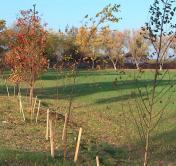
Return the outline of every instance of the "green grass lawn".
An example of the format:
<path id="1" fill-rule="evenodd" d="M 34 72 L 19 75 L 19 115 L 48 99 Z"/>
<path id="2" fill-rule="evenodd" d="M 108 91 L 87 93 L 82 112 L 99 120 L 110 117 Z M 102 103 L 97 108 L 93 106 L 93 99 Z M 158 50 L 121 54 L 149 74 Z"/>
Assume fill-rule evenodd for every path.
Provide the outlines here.
<path id="1" fill-rule="evenodd" d="M 146 98 L 145 87 L 150 89 L 152 85 L 152 81 L 154 76 L 152 71 L 147 70 L 141 74 L 134 70 L 127 70 L 124 72 L 115 72 L 112 70 L 88 71 L 79 71 L 75 85 L 73 83 L 73 79 L 67 71 L 64 76 L 52 70 L 41 76 L 36 83 L 35 94 L 42 102 L 42 109 L 38 125 L 34 121 L 30 123 L 30 116 L 27 112 L 27 97 L 28 89 L 25 85 L 21 85 L 22 98 L 25 105 L 25 114 L 28 119 L 25 124 L 22 120 L 22 116 L 19 112 L 19 106 L 17 97 L 13 95 L 13 85 L 9 83 L 10 98 L 7 96 L 6 87 L 3 80 L 1 78 L 0 91 L 0 111 L 1 115 L 0 120 L 0 132 L 1 136 L 0 143 L 0 165 L 48 165 L 74 165 L 72 161 L 74 156 L 75 140 L 80 126 L 83 127 L 83 133 L 80 150 L 79 159 L 79 165 L 95 165 L 95 155 L 99 156 L 101 165 L 140 165 L 143 158 L 143 144 L 140 140 L 129 112 L 129 104 L 135 105 L 135 99 L 138 93 L 138 88 L 142 89 L 142 96 Z M 156 165 L 160 163 L 164 165 L 176 165 L 176 134 L 175 87 L 165 95 L 161 96 L 159 104 L 156 105 L 156 111 L 159 110 L 169 96 L 172 95 L 170 102 L 158 127 L 152 134 L 152 140 L 150 149 L 151 153 L 151 165 Z M 73 89 L 73 101 L 71 115 L 73 123 L 69 125 L 68 140 L 68 162 L 63 162 L 63 149 L 61 141 L 61 136 L 63 125 L 63 120 L 59 120 L 56 125 L 56 144 L 57 148 L 56 159 L 52 160 L 49 155 L 50 149 L 49 142 L 45 140 L 46 110 L 48 107 L 58 112 L 63 114 L 68 111 L 69 103 L 69 99 Z M 157 92 L 170 85 L 176 77 L 176 71 L 169 71 L 158 84 Z M 163 76 L 164 70 L 159 77 L 161 79 Z M 6 76 L 9 75 L 7 71 Z M 136 111 L 134 106 L 134 112 Z M 137 77 L 138 81 L 135 80 Z"/>

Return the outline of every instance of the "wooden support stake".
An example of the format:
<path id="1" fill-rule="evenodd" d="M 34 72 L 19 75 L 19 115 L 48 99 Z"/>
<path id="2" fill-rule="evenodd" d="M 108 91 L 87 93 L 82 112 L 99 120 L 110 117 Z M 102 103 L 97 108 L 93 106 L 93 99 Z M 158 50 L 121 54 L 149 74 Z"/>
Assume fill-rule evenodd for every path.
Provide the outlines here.
<path id="1" fill-rule="evenodd" d="M 68 115 L 66 112 L 65 116 L 65 120 L 62 134 L 62 140 L 63 142 L 65 137 L 67 124 Z"/>
<path id="2" fill-rule="evenodd" d="M 51 157 L 54 158 L 55 156 L 55 147 L 54 138 L 54 134 L 53 121 L 52 119 L 49 120 L 50 132 L 50 139 L 51 153 Z"/>
<path id="3" fill-rule="evenodd" d="M 100 166 L 99 161 L 99 157 L 97 155 L 96 157 L 96 166 Z"/>
<path id="4" fill-rule="evenodd" d="M 18 92 L 19 103 L 19 107 L 20 113 L 22 113 L 21 110 L 21 104 L 22 106 L 21 101 L 21 97 L 19 93 Z"/>
<path id="5" fill-rule="evenodd" d="M 49 136 L 49 109 L 47 109 L 47 117 L 46 130 L 46 140 L 48 140 Z"/>
<path id="6" fill-rule="evenodd" d="M 66 160 L 67 146 L 67 125 L 68 115 L 66 112 L 65 116 L 65 120 L 63 129 L 62 138 L 64 150 L 64 160 Z"/>
<path id="7" fill-rule="evenodd" d="M 32 110 L 31 114 L 32 112 L 31 117 L 32 120 L 35 112 L 35 108 L 37 100 L 37 95 L 35 98 L 34 104 Z"/>
<path id="8" fill-rule="evenodd" d="M 40 99 L 38 103 L 38 108 L 36 118 L 36 122 L 37 124 L 39 114 L 41 101 Z"/>
<path id="9" fill-rule="evenodd" d="M 23 108 L 21 99 L 21 95 L 19 95 L 20 105 L 20 113 L 22 113 L 23 117 L 24 122 L 25 121 L 25 117 Z"/>
<path id="10" fill-rule="evenodd" d="M 79 131 L 77 143 L 75 153 L 74 160 L 75 164 L 77 162 L 79 150 L 81 137 L 82 132 L 82 128 L 80 128 Z"/>

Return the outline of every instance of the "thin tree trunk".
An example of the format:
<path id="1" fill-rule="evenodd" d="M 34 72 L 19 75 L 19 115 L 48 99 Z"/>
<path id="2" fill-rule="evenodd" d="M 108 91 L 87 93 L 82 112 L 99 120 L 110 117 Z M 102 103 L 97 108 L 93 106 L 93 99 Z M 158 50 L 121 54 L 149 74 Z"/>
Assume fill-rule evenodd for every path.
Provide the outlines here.
<path id="1" fill-rule="evenodd" d="M 160 69 L 158 70 L 162 71 L 163 69 L 163 63 L 160 63 Z"/>
<path id="2" fill-rule="evenodd" d="M 117 66 L 118 58 L 116 58 L 115 63 L 116 68 L 117 70 Z"/>
<path id="3" fill-rule="evenodd" d="M 139 64 L 135 58 L 136 69 L 139 70 L 140 69 Z"/>
<path id="4" fill-rule="evenodd" d="M 95 67 L 95 60 L 93 58 L 92 63 L 92 69 L 96 68 Z"/>
<path id="5" fill-rule="evenodd" d="M 115 63 L 112 61 L 115 72 L 117 70 L 116 63 Z"/>
<path id="6" fill-rule="evenodd" d="M 117 70 L 116 63 L 116 61 L 115 63 L 111 57 L 109 57 L 112 63 L 113 67 L 115 71 Z"/>
<path id="7" fill-rule="evenodd" d="M 95 48 L 93 46 L 93 50 L 91 51 L 93 51 L 92 58 L 92 69 L 96 68 L 95 67 Z"/>
<path id="8" fill-rule="evenodd" d="M 159 63 L 160 67 L 160 71 L 164 70 L 163 69 L 164 64 L 165 60 L 165 56 L 164 55 L 160 61 L 160 65 Z"/>
<path id="9" fill-rule="evenodd" d="M 34 89 L 34 85 L 31 85 L 30 88 L 29 100 L 30 106 L 30 111 L 32 111 L 33 105 L 33 97 Z"/>

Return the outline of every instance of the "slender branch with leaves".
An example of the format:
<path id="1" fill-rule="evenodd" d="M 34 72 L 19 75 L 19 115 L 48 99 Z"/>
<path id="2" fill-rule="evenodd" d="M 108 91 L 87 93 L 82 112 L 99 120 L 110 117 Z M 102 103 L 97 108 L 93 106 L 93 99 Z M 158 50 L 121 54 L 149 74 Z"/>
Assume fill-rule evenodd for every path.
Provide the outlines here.
<path id="1" fill-rule="evenodd" d="M 175 0 L 155 0 L 151 6 L 149 11 L 150 15 L 150 22 L 145 24 L 145 26 L 141 28 L 143 29 L 142 35 L 151 42 L 154 51 L 153 51 L 152 55 L 156 60 L 153 79 L 150 85 L 146 84 L 144 88 L 138 87 L 136 95 L 133 106 L 134 107 L 130 106 L 130 112 L 134 121 L 134 123 L 137 128 L 139 135 L 141 139 L 144 144 L 144 158 L 143 162 L 144 166 L 148 165 L 150 160 L 149 155 L 151 143 L 151 137 L 155 129 L 156 129 L 164 115 L 166 108 L 170 102 L 171 94 L 171 90 L 175 84 L 175 81 L 170 77 L 168 69 L 163 73 L 159 73 L 160 67 L 162 63 L 163 57 L 170 47 L 176 34 L 175 31 L 176 26 L 175 26 L 173 18 L 176 10 L 175 5 Z M 139 72 L 138 76 L 135 79 L 137 84 L 139 83 L 142 76 L 144 72 Z M 164 39 L 167 35 L 168 43 L 163 46 Z M 167 81 L 167 86 L 161 87 L 162 81 Z M 135 114 L 133 110 L 137 110 Z M 147 95 L 144 98 L 143 94 Z M 167 80 L 163 80 L 166 78 L 167 76 Z"/>

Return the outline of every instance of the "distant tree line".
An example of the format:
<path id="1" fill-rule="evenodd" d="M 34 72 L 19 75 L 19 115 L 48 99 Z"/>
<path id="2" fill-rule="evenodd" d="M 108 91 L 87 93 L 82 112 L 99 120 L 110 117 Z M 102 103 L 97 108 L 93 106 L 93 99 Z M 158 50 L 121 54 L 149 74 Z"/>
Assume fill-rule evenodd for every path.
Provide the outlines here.
<path id="1" fill-rule="evenodd" d="M 153 52 L 152 47 L 150 42 L 143 37 L 141 29 L 137 30 L 123 30 L 125 31 L 112 30 L 108 27 L 103 27 L 102 29 L 98 29 L 94 27 L 88 28 L 86 26 L 82 26 L 78 28 L 74 27 L 69 28 L 68 26 L 64 31 L 54 32 L 50 31 L 48 35 L 46 53 L 47 58 L 50 60 L 50 65 L 54 66 L 58 65 L 62 60 L 66 63 L 73 61 L 79 61 L 79 67 L 82 68 L 114 68 L 115 71 L 118 68 L 134 68 L 138 69 L 143 68 L 154 68 L 155 61 L 155 57 L 150 53 Z M 164 68 L 176 68 L 175 51 L 176 40 L 174 39 L 171 46 L 164 54 L 161 60 L 160 69 L 161 70 Z M 162 45 L 163 51 L 164 53 L 164 48 L 168 39 L 168 36 L 164 36 L 164 41 Z"/>
<path id="2" fill-rule="evenodd" d="M 46 35 L 46 45 L 44 53 L 49 61 L 49 67 L 57 67 L 61 63 L 67 65 L 72 62 L 77 63 L 77 67 L 82 68 L 114 68 L 115 71 L 118 68 L 134 68 L 138 69 L 143 68 L 154 68 L 155 58 L 150 52 L 153 52 L 151 44 L 148 40 L 143 37 L 143 31 L 148 32 L 145 28 L 137 30 L 128 30 L 120 31 L 111 29 L 107 26 L 100 28 L 96 27 L 94 24 L 90 26 L 84 25 L 78 28 L 76 27 L 71 27 L 67 26 L 63 31 L 60 30 L 56 32 L 56 31 L 49 30 Z M 5 25 L 5 21 L 1 19 L 0 24 L 0 65 L 1 71 L 4 67 L 3 56 L 6 50 L 12 49 L 8 45 L 10 39 L 11 43 L 15 38 L 9 37 L 9 34 L 18 31 L 18 27 L 15 24 L 13 27 L 7 28 Z M 169 49 L 165 53 L 164 48 L 167 43 L 169 36 L 165 35 L 162 45 L 163 56 L 160 60 L 160 71 L 163 68 L 176 68 L 175 62 L 176 42 L 175 37 Z M 157 46 L 157 42 L 154 44 Z"/>

